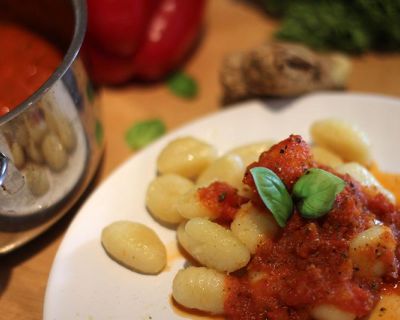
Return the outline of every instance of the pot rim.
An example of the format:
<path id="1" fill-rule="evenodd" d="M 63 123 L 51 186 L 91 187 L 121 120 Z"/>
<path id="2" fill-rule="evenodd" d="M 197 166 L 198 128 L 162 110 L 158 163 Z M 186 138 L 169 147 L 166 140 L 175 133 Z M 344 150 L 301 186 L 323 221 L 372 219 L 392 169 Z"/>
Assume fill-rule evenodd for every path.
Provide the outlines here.
<path id="1" fill-rule="evenodd" d="M 42 96 L 46 94 L 55 83 L 62 78 L 62 77 L 72 65 L 78 55 L 85 36 L 87 25 L 87 10 L 85 0 L 71 0 L 75 19 L 73 36 L 67 51 L 65 54 L 61 63 L 46 82 L 43 83 L 38 90 L 37 90 L 21 103 L 4 115 L 0 117 L 0 126 L 14 118 L 23 112 L 32 105 L 36 103 Z"/>

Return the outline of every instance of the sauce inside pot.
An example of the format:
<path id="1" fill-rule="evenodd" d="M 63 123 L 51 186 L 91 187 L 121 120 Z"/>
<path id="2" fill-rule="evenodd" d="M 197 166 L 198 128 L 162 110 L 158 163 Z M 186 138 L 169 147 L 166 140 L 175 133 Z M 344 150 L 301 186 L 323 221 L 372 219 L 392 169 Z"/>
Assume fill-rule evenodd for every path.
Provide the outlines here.
<path id="1" fill-rule="evenodd" d="M 18 25 L 6 23 L 0 23 L 0 116 L 5 114 L 22 102 L 35 92 L 50 77 L 62 60 L 62 54 L 56 47 L 38 35 Z"/>

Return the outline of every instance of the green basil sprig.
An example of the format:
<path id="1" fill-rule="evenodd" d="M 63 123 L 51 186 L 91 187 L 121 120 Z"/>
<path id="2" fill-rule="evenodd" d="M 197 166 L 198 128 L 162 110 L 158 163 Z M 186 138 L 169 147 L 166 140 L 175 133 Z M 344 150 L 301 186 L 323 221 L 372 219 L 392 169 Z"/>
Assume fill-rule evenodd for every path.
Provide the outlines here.
<path id="1" fill-rule="evenodd" d="M 284 227 L 293 210 L 293 204 L 292 199 L 282 181 L 272 170 L 262 167 L 255 167 L 250 170 L 256 186 L 257 191 L 266 207 L 269 209 L 280 227 Z"/>
<path id="2" fill-rule="evenodd" d="M 174 94 L 183 98 L 190 99 L 195 98 L 198 93 L 198 86 L 196 80 L 192 77 L 191 76 L 181 72 L 177 72 L 168 78 L 167 83 L 167 84 L 169 88 Z"/>
<path id="3" fill-rule="evenodd" d="M 293 197 L 297 202 L 297 207 L 301 215 L 305 218 L 318 218 L 329 212 L 332 208 L 337 195 L 345 188 L 345 181 L 334 175 L 324 170 L 316 168 L 312 168 L 307 171 L 295 184 L 293 188 Z M 262 167 L 255 167 L 250 170 L 256 186 L 257 191 L 262 200 L 265 205 L 271 212 L 279 226 L 284 227 L 293 210 L 293 200 L 280 178 L 272 170 Z"/>
<path id="4" fill-rule="evenodd" d="M 312 168 L 307 171 L 295 184 L 293 188 L 293 197 L 299 200 L 297 206 L 302 216 L 306 218 L 318 218 L 326 214 L 331 210 L 336 197 L 345 187 L 345 182 L 338 177 L 324 170 L 316 168 Z"/>
<path id="5" fill-rule="evenodd" d="M 125 139 L 127 143 L 132 149 L 136 150 L 141 149 L 161 136 L 166 132 L 166 127 L 163 121 L 159 119 L 151 119 L 135 123 L 133 126 L 128 129 L 125 135 Z"/>

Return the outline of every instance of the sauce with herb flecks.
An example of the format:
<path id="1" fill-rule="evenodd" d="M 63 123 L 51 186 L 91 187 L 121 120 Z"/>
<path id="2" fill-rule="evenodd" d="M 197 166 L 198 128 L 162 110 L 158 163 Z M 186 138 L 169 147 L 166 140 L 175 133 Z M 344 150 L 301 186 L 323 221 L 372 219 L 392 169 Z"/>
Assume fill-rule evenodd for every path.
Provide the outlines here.
<path id="1" fill-rule="evenodd" d="M 62 60 L 62 55 L 53 45 L 41 37 L 17 25 L 12 24 L 0 23 L 0 116 L 4 115 L 26 99 L 36 91 L 50 77 Z"/>
<path id="2" fill-rule="evenodd" d="M 398 286 L 400 251 L 399 246 L 394 250 L 372 251 L 365 256 L 369 259 L 369 254 L 378 255 L 385 268 L 384 276 L 363 276 L 351 260 L 349 254 L 350 243 L 360 233 L 374 226 L 378 221 L 390 228 L 397 243 L 400 239 L 400 208 L 395 206 L 382 194 L 372 194 L 349 176 L 340 175 L 330 170 L 345 181 L 346 185 L 343 191 L 336 196 L 333 206 L 329 213 L 317 219 L 306 219 L 295 209 L 287 224 L 273 240 L 262 243 L 246 268 L 227 277 L 226 284 L 229 288 L 224 307 L 227 318 L 235 320 L 304 320 L 311 319 L 311 313 L 314 307 L 325 304 L 336 306 L 339 310 L 355 315 L 357 319 L 362 319 L 370 314 L 387 288 Z M 313 160 L 309 147 L 300 136 L 291 136 L 260 155 L 259 160 L 248 167 L 243 181 L 252 189 L 251 202 L 264 210 L 266 214 L 271 214 L 261 202 L 249 170 L 253 167 L 265 167 L 274 171 L 290 190 L 294 184 L 307 169 L 319 166 Z M 202 199 L 218 199 L 219 191 L 212 187 L 203 189 Z M 234 218 L 235 211 L 231 211 L 230 219 Z"/>
<path id="3" fill-rule="evenodd" d="M 215 213 L 216 221 L 222 224 L 226 224 L 231 222 L 242 204 L 249 200 L 239 195 L 237 190 L 231 186 L 226 183 L 217 181 L 218 182 L 214 182 L 207 187 L 199 188 L 198 193 L 200 201 L 210 210 Z"/>

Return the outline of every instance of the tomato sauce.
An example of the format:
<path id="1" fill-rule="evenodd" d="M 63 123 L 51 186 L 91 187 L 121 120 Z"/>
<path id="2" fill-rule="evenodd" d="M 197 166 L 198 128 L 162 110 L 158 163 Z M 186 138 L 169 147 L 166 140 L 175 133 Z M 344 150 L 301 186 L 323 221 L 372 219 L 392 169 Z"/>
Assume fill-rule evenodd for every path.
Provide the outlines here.
<path id="1" fill-rule="evenodd" d="M 0 23 L 0 116 L 8 112 L 26 99 L 38 89 L 50 77 L 62 60 L 62 55 L 57 48 L 39 36 L 17 25 L 5 23 Z"/>
<path id="2" fill-rule="evenodd" d="M 340 309 L 354 314 L 360 319 L 369 315 L 379 300 L 380 294 L 390 287 L 396 287 L 398 283 L 398 269 L 400 258 L 400 250 L 398 246 L 395 254 L 388 252 L 382 259 L 387 269 L 384 276 L 367 278 L 360 275 L 349 257 L 349 248 L 351 240 L 359 233 L 373 226 L 378 221 L 390 227 L 397 241 L 400 241 L 400 209 L 392 204 L 381 194 L 373 195 L 350 177 L 336 174 L 346 181 L 346 188 L 337 196 L 331 211 L 320 219 L 306 219 L 300 216 L 296 209 L 285 227 L 276 238 L 261 245 L 246 268 L 227 277 L 228 294 L 225 303 L 225 312 L 228 319 L 247 320 L 302 320 L 311 319 L 311 308 L 320 304 L 332 304 Z M 253 193 L 251 201 L 259 207 L 261 202 L 248 169 L 255 166 L 264 166 L 274 171 L 281 179 L 289 190 L 304 171 L 311 167 L 319 167 L 313 160 L 309 147 L 300 136 L 291 136 L 260 155 L 259 161 L 249 166 L 243 181 L 252 189 Z M 210 187 L 210 197 L 218 199 L 218 192 Z M 271 213 L 264 207 L 267 215 Z"/>
<path id="3" fill-rule="evenodd" d="M 225 183 L 216 181 L 207 187 L 201 188 L 198 191 L 199 198 L 206 207 L 216 214 L 216 221 L 222 224 L 226 224 L 232 222 L 235 215 L 241 205 L 249 200 L 239 195 L 236 189 Z"/>

